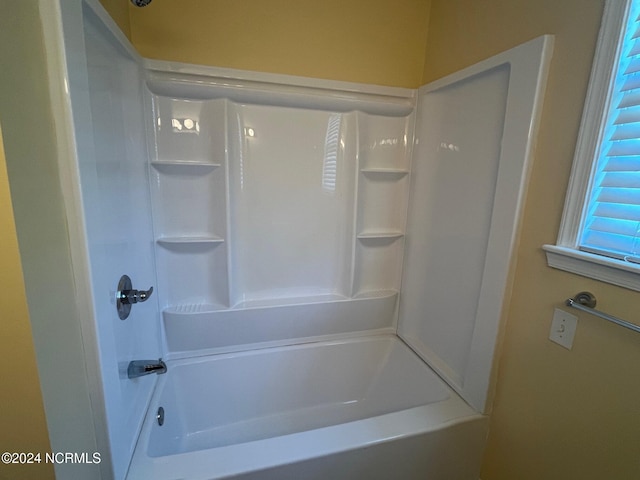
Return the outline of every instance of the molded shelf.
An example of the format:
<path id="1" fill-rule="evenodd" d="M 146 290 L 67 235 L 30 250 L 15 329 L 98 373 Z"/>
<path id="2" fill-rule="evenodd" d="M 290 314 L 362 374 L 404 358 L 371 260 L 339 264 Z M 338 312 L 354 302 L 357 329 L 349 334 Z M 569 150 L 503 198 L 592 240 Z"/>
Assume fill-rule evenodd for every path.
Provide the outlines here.
<path id="1" fill-rule="evenodd" d="M 171 174 L 171 170 L 183 172 L 187 170 L 194 173 L 207 173 L 220 166 L 222 164 L 202 161 L 195 162 L 193 161 L 174 160 L 170 161 L 150 161 L 151 165 L 159 171 L 164 171 Z"/>
<path id="2" fill-rule="evenodd" d="M 228 309 L 228 307 L 224 305 L 216 304 L 182 304 L 170 306 L 164 309 L 163 312 L 168 314 L 189 315 L 204 314 L 213 312 L 224 311 Z"/>
<path id="3" fill-rule="evenodd" d="M 330 304 L 365 300 L 388 299 L 396 296 L 399 292 L 394 289 L 383 289 L 361 292 L 353 297 L 347 297 L 342 295 L 334 294 L 319 295 L 303 297 L 289 297 L 244 301 L 230 307 L 224 305 L 212 303 L 192 304 L 184 304 L 172 305 L 165 308 L 163 312 L 168 314 L 189 315 L 194 315 L 225 311 L 240 311 L 269 308 L 274 307 L 290 307 L 320 304 Z"/>
<path id="4" fill-rule="evenodd" d="M 363 292 L 361 298 L 347 298 L 336 295 L 333 300 L 327 300 L 325 294 L 307 298 L 305 303 L 291 303 L 295 298 L 272 299 L 287 304 L 242 308 L 235 307 L 227 308 L 216 305 L 177 305 L 166 308 L 163 312 L 163 321 L 167 334 L 167 345 L 171 355 L 199 351 L 203 354 L 219 353 L 242 349 L 299 343 L 300 339 L 323 338 L 377 331 L 393 332 L 398 296 L 398 292 L 389 290 L 376 292 Z"/>
<path id="5" fill-rule="evenodd" d="M 365 168 L 360 170 L 360 171 L 367 176 L 372 176 L 379 177 L 384 176 L 395 177 L 399 179 L 403 177 L 409 173 L 409 171 L 405 169 L 381 168 Z"/>
<path id="6" fill-rule="evenodd" d="M 382 289 L 376 290 L 363 291 L 353 296 L 353 299 L 359 300 L 364 299 L 372 299 L 390 297 L 396 295 L 400 292 L 395 289 Z"/>
<path id="7" fill-rule="evenodd" d="M 183 236 L 161 237 L 157 239 L 157 243 L 164 244 L 214 244 L 223 243 L 225 239 L 214 235 L 209 236 Z"/>
<path id="8" fill-rule="evenodd" d="M 375 231 L 364 231 L 357 235 L 357 238 L 362 240 L 363 239 L 369 240 L 370 239 L 383 239 L 400 238 L 404 236 L 404 232 L 400 231 L 391 230 L 387 231 L 383 230 L 379 230 Z"/>
<path id="9" fill-rule="evenodd" d="M 322 294 L 318 295 L 295 297 L 272 298 L 251 300 L 240 302 L 231 308 L 240 310 L 244 309 L 270 307 L 277 306 L 286 306 L 336 302 L 351 300 L 350 298 L 339 294 Z"/>

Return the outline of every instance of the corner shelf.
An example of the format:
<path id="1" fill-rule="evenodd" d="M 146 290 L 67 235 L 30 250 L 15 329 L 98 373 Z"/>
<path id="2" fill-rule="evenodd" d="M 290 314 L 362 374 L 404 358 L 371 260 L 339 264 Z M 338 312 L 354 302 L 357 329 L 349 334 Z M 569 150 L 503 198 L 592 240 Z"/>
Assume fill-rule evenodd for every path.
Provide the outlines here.
<path id="1" fill-rule="evenodd" d="M 399 294 L 399 290 L 395 289 L 380 289 L 374 290 L 363 291 L 356 294 L 352 298 L 356 300 L 373 299 L 379 298 L 392 297 Z"/>
<path id="2" fill-rule="evenodd" d="M 155 166 L 207 166 L 213 168 L 221 166 L 222 164 L 203 161 L 179 160 L 152 160 L 150 163 Z"/>
<path id="3" fill-rule="evenodd" d="M 181 172 L 188 171 L 197 174 L 205 174 L 221 166 L 221 164 L 202 161 L 194 162 L 195 161 L 172 160 L 170 161 L 152 161 L 150 162 L 153 167 L 160 172 L 170 174 L 176 172 Z"/>
<path id="4" fill-rule="evenodd" d="M 408 174 L 409 170 L 405 169 L 383 168 L 364 168 L 360 170 L 363 174 L 367 175 L 376 176 L 389 176 L 393 177 L 400 178 Z"/>
<path id="5" fill-rule="evenodd" d="M 201 236 L 181 236 L 161 237 L 156 240 L 157 243 L 162 244 L 169 244 L 173 245 L 186 244 L 214 244 L 223 243 L 224 239 L 218 236 L 214 235 L 205 235 Z"/>
<path id="6" fill-rule="evenodd" d="M 404 232 L 400 231 L 392 230 L 384 231 L 386 230 L 373 230 L 371 231 L 364 231 L 358 234 L 357 238 L 361 240 L 389 239 L 400 238 L 404 236 Z"/>

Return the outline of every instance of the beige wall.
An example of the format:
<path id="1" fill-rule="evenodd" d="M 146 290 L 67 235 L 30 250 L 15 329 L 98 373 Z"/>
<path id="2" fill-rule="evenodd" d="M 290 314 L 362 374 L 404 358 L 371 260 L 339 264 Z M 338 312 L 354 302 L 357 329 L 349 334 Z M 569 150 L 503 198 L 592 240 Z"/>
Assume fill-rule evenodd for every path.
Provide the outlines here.
<path id="1" fill-rule="evenodd" d="M 541 245 L 554 242 L 557 235 L 588 79 L 604 1 L 597 0 L 432 0 L 424 80 L 434 79 L 541 34 L 555 33 L 556 42 L 525 210 L 511 303 L 508 309 L 506 331 L 499 367 L 496 395 L 491 422 L 489 442 L 482 474 L 483 480 L 640 479 L 638 452 L 640 442 L 640 335 L 581 313 L 572 351 L 568 351 L 547 340 L 554 308 L 561 306 L 562 300 L 582 290 L 590 290 L 599 298 L 601 310 L 638 322 L 640 294 L 552 269 L 547 266 Z"/>
<path id="2" fill-rule="evenodd" d="M 156 0 L 145 8 L 130 7 L 132 41 L 144 57 L 241 69 L 406 87 L 417 87 L 421 81 L 430 0 L 297 0 L 200 0 L 178 1 Z"/>
<path id="3" fill-rule="evenodd" d="M 1 131 L 0 133 L 0 266 L 0 312 L 2 312 L 2 325 L 0 337 L 0 376 L 4 385 L 0 390 L 0 452 L 40 452 L 44 458 L 45 453 L 50 451 L 48 435 L 36 364 L 36 360 L 25 294 L 7 175 Z M 9 465 L 0 467 L 0 479 L 54 479 L 53 465 L 44 463 L 43 457 L 43 463 L 28 465 Z"/>

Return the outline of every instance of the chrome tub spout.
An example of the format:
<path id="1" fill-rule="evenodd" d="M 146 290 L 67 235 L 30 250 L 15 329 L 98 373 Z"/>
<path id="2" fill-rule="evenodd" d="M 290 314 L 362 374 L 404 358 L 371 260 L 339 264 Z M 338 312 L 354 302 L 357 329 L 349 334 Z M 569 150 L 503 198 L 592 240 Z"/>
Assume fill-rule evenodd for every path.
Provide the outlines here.
<path id="1" fill-rule="evenodd" d="M 162 374 L 166 373 L 167 367 L 165 363 L 160 359 L 158 361 L 152 360 L 139 360 L 131 361 L 128 366 L 127 373 L 129 378 L 135 378 L 153 373 Z"/>

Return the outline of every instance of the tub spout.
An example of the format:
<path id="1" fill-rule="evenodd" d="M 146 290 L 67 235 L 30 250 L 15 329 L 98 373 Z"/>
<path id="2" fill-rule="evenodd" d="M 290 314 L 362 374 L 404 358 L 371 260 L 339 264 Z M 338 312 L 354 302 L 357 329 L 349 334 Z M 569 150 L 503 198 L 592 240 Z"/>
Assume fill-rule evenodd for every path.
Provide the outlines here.
<path id="1" fill-rule="evenodd" d="M 128 374 L 128 378 L 135 378 L 153 373 L 162 374 L 166 373 L 167 367 L 165 363 L 160 359 L 157 362 L 153 360 L 139 360 L 131 361 L 128 366 L 127 372 Z"/>

